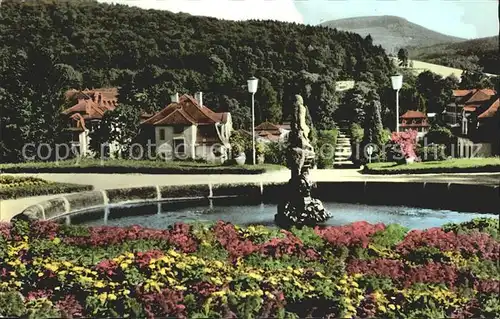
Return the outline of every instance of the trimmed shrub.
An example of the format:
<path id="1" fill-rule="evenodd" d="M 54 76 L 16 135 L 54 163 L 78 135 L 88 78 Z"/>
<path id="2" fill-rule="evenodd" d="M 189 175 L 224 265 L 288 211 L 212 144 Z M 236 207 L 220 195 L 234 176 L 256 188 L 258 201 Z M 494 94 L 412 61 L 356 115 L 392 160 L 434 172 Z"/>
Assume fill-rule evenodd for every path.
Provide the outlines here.
<path id="1" fill-rule="evenodd" d="M 447 159 L 446 152 L 446 146 L 441 144 L 434 144 L 428 146 L 417 148 L 417 155 L 420 159 L 420 160 L 424 162 L 429 161 L 440 161 L 445 160 Z"/>
<path id="2" fill-rule="evenodd" d="M 318 132 L 317 149 L 315 150 L 317 159 L 317 164 L 318 168 L 322 169 L 327 168 L 333 168 L 335 148 L 337 143 L 338 131 L 336 128 L 331 130 L 322 130 Z"/>
<path id="3" fill-rule="evenodd" d="M 88 185 L 83 185 L 64 183 L 57 183 L 40 180 L 39 181 L 31 182 L 11 183 L 2 185 L 0 182 L 0 199 L 13 199 L 27 197 L 46 195 L 87 191 L 92 190 L 94 186 Z"/>

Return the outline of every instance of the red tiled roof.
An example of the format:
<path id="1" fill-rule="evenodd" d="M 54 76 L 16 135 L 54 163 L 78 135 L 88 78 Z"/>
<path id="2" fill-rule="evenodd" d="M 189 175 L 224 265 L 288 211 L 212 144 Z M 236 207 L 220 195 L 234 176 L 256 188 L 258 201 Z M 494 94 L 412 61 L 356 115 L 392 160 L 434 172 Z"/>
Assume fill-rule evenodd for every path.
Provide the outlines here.
<path id="1" fill-rule="evenodd" d="M 403 125 L 403 123 L 398 126 L 403 127 L 429 127 L 430 125 L 426 123 L 425 124 L 421 123 L 404 123 Z"/>
<path id="2" fill-rule="evenodd" d="M 77 96 L 79 95 L 83 95 L 88 97 L 86 98 L 91 98 L 93 97 L 95 93 L 100 93 L 104 99 L 109 100 L 117 100 L 118 94 L 118 88 L 100 88 L 98 89 L 91 89 L 80 90 L 72 89 L 65 92 L 65 96 L 68 100 L 79 97 Z"/>
<path id="3" fill-rule="evenodd" d="M 192 97 L 188 95 L 184 95 L 180 97 L 179 102 L 175 102 L 168 105 L 165 108 L 148 119 L 142 122 L 143 124 L 158 125 L 181 125 L 179 124 L 190 125 L 194 124 L 201 125 L 205 125 L 214 124 L 220 122 L 224 123 L 227 122 L 228 114 L 226 113 L 217 113 L 205 106 L 200 106 L 198 102 Z"/>
<path id="4" fill-rule="evenodd" d="M 493 90 L 477 90 L 470 98 L 465 101 L 465 104 L 468 104 L 473 103 L 482 102 L 490 100 L 491 96 L 496 94 L 489 94 Z"/>
<path id="5" fill-rule="evenodd" d="M 463 89 L 459 90 L 453 90 L 453 96 L 456 97 L 463 97 L 473 92 L 475 90 L 467 89 Z"/>
<path id="6" fill-rule="evenodd" d="M 114 110 L 117 105 L 117 100 L 118 90 L 115 88 L 105 89 L 85 90 L 81 91 L 73 89 L 74 90 L 69 90 L 65 93 L 65 97 L 70 100 L 77 99 L 77 103 L 71 107 L 64 110 L 61 114 L 68 115 L 73 119 L 78 121 L 77 125 L 81 125 L 83 130 L 85 127 L 85 120 L 92 119 L 101 119 L 106 111 Z M 75 114 L 79 114 L 81 116 L 75 116 Z"/>
<path id="7" fill-rule="evenodd" d="M 463 110 L 467 112 L 474 112 L 478 106 L 479 105 L 469 105 L 464 107 L 463 106 Z"/>
<path id="8" fill-rule="evenodd" d="M 482 119 L 494 117 L 497 112 L 499 111 L 500 103 L 500 99 L 497 98 L 490 106 L 487 110 L 481 113 L 478 117 L 478 119 Z"/>
<path id="9" fill-rule="evenodd" d="M 401 116 L 399 117 L 402 118 L 427 118 L 427 116 L 423 113 L 419 111 L 409 110 L 411 111 L 408 111 Z"/>
<path id="10" fill-rule="evenodd" d="M 277 125 L 269 122 L 263 122 L 254 128 L 256 129 L 254 130 L 278 130 L 281 128 Z"/>

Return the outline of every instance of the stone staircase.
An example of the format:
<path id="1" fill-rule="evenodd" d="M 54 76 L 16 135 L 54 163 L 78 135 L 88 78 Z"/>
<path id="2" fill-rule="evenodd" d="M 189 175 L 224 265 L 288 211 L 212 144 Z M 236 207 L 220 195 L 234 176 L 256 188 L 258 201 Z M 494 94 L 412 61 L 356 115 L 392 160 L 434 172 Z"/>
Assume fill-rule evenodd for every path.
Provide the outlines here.
<path id="1" fill-rule="evenodd" d="M 350 138 L 349 130 L 346 128 L 340 128 L 337 139 L 337 142 L 334 155 L 334 167 L 351 167 L 355 164 L 350 160 L 352 154 Z"/>

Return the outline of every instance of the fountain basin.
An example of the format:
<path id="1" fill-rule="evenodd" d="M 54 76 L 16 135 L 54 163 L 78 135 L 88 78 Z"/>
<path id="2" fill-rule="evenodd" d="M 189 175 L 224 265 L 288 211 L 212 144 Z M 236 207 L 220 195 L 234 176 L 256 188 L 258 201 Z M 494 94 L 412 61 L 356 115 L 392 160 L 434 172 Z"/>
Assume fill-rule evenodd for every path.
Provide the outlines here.
<path id="1" fill-rule="evenodd" d="M 237 202 L 232 202 L 233 209 L 237 211 L 240 204 L 250 203 L 259 208 L 261 203 L 273 205 L 272 214 L 276 214 L 276 204 L 285 197 L 285 183 L 271 184 L 255 183 L 253 184 L 208 184 L 173 186 L 158 186 L 87 192 L 64 196 L 29 207 L 15 218 L 47 220 L 64 220 L 69 223 L 78 215 L 94 214 L 110 209 L 112 218 L 121 214 L 127 215 L 126 210 L 119 209 L 141 205 L 150 205 L 153 209 L 145 207 L 138 210 L 152 212 L 147 214 L 154 214 L 177 211 L 175 208 L 158 209 L 158 205 L 167 205 L 170 201 L 183 202 L 188 206 L 197 200 L 205 200 L 198 207 L 210 208 L 209 199 L 216 200 L 223 198 L 235 198 Z M 328 205 L 328 209 L 339 209 L 334 203 L 342 203 L 347 205 L 342 209 L 347 209 L 349 204 L 360 204 L 356 212 L 364 212 L 363 220 L 370 220 L 369 211 L 381 211 L 376 207 L 385 206 L 387 211 L 392 211 L 392 207 L 405 207 L 404 211 L 414 212 L 416 208 L 431 209 L 443 212 L 485 213 L 498 216 L 500 206 L 499 187 L 495 186 L 445 183 L 397 182 L 318 182 L 312 196 L 320 199 Z M 244 210 L 249 214 L 254 214 L 255 210 Z M 334 215 L 331 223 L 337 223 Z M 120 213 L 113 213 L 117 208 Z M 233 219 L 237 215 L 231 215 Z"/>

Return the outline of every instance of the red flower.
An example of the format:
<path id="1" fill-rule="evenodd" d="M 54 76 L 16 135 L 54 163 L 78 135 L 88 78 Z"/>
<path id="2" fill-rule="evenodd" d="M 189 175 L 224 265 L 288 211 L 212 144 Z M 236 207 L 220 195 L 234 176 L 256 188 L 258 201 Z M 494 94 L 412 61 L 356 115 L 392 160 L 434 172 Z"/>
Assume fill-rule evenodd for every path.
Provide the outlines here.
<path id="1" fill-rule="evenodd" d="M 409 232 L 401 243 L 396 248 L 397 252 L 403 255 L 407 255 L 417 248 L 424 247 L 433 247 L 443 251 L 456 251 L 466 256 L 478 255 L 481 258 L 492 260 L 497 260 L 499 257 L 500 243 L 488 235 L 483 233 L 461 234 L 457 234 L 453 232 L 446 232 L 439 228 L 431 228 L 426 230 L 414 230 Z"/>
<path id="2" fill-rule="evenodd" d="M 115 272 L 118 266 L 118 264 L 112 260 L 104 260 L 100 262 L 95 266 L 96 270 L 109 276 L 115 275 L 116 274 Z"/>
<path id="3" fill-rule="evenodd" d="M 345 246 L 350 247 L 359 246 L 366 248 L 370 241 L 370 237 L 377 232 L 385 229 L 385 225 L 380 223 L 373 225 L 361 220 L 360 222 L 356 222 L 349 225 L 341 226 L 332 226 L 323 228 L 317 227 L 315 229 L 315 233 L 334 246 Z"/>

